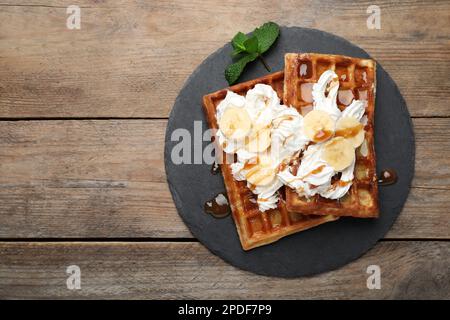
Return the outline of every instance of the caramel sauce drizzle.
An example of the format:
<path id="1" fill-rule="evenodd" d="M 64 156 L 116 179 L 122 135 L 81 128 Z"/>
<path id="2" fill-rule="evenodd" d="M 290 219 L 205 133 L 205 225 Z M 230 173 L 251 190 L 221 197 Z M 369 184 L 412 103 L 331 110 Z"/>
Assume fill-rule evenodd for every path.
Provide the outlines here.
<path id="1" fill-rule="evenodd" d="M 391 185 L 397 182 L 398 178 L 398 176 L 396 172 L 392 169 L 384 169 L 386 170 L 381 171 L 379 176 L 378 183 L 379 185 L 383 186 L 387 185 Z"/>
<path id="2" fill-rule="evenodd" d="M 322 142 L 330 138 L 333 134 L 333 132 L 332 131 L 324 130 L 320 130 L 313 137 L 315 142 Z"/>
<path id="3" fill-rule="evenodd" d="M 362 130 L 364 126 L 362 124 L 358 124 L 357 126 L 349 128 L 338 130 L 336 130 L 335 134 L 336 136 L 340 136 L 346 138 L 350 138 L 355 136 Z"/>
<path id="4" fill-rule="evenodd" d="M 231 212 L 231 208 L 229 204 L 228 205 L 228 200 L 225 193 L 220 193 L 210 200 L 205 202 L 204 207 L 204 211 L 208 214 L 209 214 L 215 218 L 224 218 L 228 216 Z M 216 199 L 220 196 L 224 196 L 227 200 L 226 203 L 223 203 L 219 204 Z"/>
<path id="5" fill-rule="evenodd" d="M 310 174 L 317 174 L 321 172 L 325 166 L 326 165 L 322 165 L 317 168 L 311 171 Z"/>

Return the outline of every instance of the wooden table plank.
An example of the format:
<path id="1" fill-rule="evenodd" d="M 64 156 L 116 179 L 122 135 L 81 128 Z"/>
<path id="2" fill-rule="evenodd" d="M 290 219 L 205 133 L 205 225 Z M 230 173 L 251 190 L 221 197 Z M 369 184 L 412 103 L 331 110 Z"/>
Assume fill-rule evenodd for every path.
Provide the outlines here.
<path id="1" fill-rule="evenodd" d="M 361 258 L 338 270 L 307 278 L 287 279 L 260 276 L 236 269 L 212 254 L 198 243 L 0 243 L 0 298 L 48 298 L 165 299 L 181 298 L 198 299 L 292 299 L 296 298 L 367 299 L 433 298 L 450 299 L 450 275 L 448 271 L 450 252 L 450 242 L 437 242 L 397 241 L 393 242 L 381 242 Z M 66 268 L 70 265 L 78 265 L 81 271 L 81 290 L 68 290 L 66 286 Z M 381 290 L 369 290 L 366 285 L 368 275 L 366 271 L 369 265 L 378 265 L 381 270 Z"/>
<path id="2" fill-rule="evenodd" d="M 114 1 L 80 0 L 76 4 L 82 7 L 82 30 L 71 31 L 66 28 L 66 7 L 75 3 L 70 0 L 27 0 L 25 4 L 14 0 L 2 0 L 0 7 L 0 298 L 255 298 L 433 298 L 450 299 L 450 240 L 449 204 L 450 192 L 450 43 L 450 1 L 444 0 L 430 2 L 419 0 L 394 1 L 383 0 L 376 3 L 381 9 L 382 30 L 368 30 L 366 9 L 373 1 L 306 1 L 253 0 L 247 1 L 120 0 Z M 338 270 L 313 277 L 289 280 L 263 277 L 236 269 L 212 254 L 194 239 L 176 212 L 166 182 L 163 161 L 163 151 L 166 120 L 129 120 L 1 121 L 25 118 L 166 118 L 183 83 L 201 61 L 226 42 L 238 31 L 248 31 L 269 20 L 288 26 L 296 25 L 320 29 L 339 35 L 362 47 L 381 63 L 397 83 L 408 104 L 416 132 L 416 172 L 411 193 L 403 211 L 385 239 L 360 259 Z M 66 288 L 66 267 L 75 264 L 82 268 L 82 289 L 73 291 Z M 382 273 L 382 290 L 368 290 L 366 268 L 372 264 L 380 265 Z M 141 238 L 138 242 L 88 242 L 89 238 L 122 239 Z M 77 238 L 76 242 L 48 242 L 52 239 Z"/>
<path id="3" fill-rule="evenodd" d="M 35 238 L 94 237 L 192 237 L 176 213 L 166 182 L 163 161 L 163 149 L 166 120 L 143 120 L 59 121 L 2 121 L 0 127 L 0 215 L 0 238 L 28 237 Z M 404 210 L 388 235 L 389 238 L 450 238 L 450 229 L 448 220 L 450 188 L 450 148 L 449 143 L 450 119 L 414 119 L 417 144 L 416 176 L 413 182 L 413 188 Z"/>
<path id="4" fill-rule="evenodd" d="M 365 49 L 383 65 L 400 87 L 413 116 L 450 116 L 450 81 L 448 76 L 450 69 L 450 31 L 449 24 L 450 1 L 434 1 L 432 5 L 425 1 L 379 1 L 382 25 L 380 30 L 368 30 L 366 26 L 366 9 L 372 2 L 340 1 L 338 6 L 334 1 L 281 1 L 277 0 L 257 1 L 191 1 L 177 0 L 100 2 L 91 0 L 76 1 L 82 8 L 82 30 L 71 31 L 66 28 L 66 9 L 73 1 L 32 0 L 22 5 L 10 0 L 0 3 L 0 117 L 10 118 L 31 117 L 167 117 L 177 94 L 186 78 L 205 57 L 228 41 L 239 30 L 248 31 L 268 20 L 273 20 L 282 25 L 297 25 L 325 30 L 344 37 Z"/>

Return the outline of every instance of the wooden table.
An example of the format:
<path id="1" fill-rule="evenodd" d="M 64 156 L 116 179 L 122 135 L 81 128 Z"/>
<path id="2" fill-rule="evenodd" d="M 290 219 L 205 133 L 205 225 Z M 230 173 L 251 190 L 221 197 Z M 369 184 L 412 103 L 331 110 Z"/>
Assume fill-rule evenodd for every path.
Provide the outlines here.
<path id="1" fill-rule="evenodd" d="M 150 1 L 50 0 L 2 0 L 0 7 L 0 298 L 367 298 L 450 298 L 449 256 L 450 250 L 449 200 L 450 196 L 450 1 L 316 1 L 214 1 L 154 0 Z M 238 30 L 249 31 L 270 19 L 287 26 L 295 25 L 322 29 L 346 38 L 366 50 L 383 65 L 397 83 L 408 104 L 416 133 L 416 172 L 409 198 L 403 211 L 387 236 L 361 258 L 338 270 L 312 277 L 291 280 L 263 277 L 236 269 L 212 254 L 194 239 L 177 214 L 166 183 L 163 161 L 164 134 L 168 115 L 182 84 L 201 61 L 231 38 Z M 373 3 L 381 7 L 381 30 L 370 30 L 366 27 L 367 7 Z M 75 3 L 81 7 L 81 30 L 68 30 L 66 7 Z M 381 290 L 368 290 L 366 267 L 373 264 L 381 267 Z M 81 268 L 81 290 L 68 290 L 66 268 L 75 264 Z"/>

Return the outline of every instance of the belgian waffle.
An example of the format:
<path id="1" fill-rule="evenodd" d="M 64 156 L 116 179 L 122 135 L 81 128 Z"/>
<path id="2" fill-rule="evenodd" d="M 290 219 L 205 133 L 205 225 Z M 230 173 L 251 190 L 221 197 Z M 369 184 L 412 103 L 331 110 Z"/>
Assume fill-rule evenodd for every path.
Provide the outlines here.
<path id="1" fill-rule="evenodd" d="M 287 211 L 284 200 L 279 200 L 277 208 L 262 212 L 258 208 L 256 201 L 256 197 L 247 186 L 245 181 L 236 181 L 233 177 L 230 166 L 230 164 L 224 163 L 221 168 L 233 216 L 243 249 L 248 250 L 260 246 L 274 242 L 285 236 L 337 219 L 336 217 L 330 215 L 320 216 L 314 216 L 304 215 Z M 203 99 L 203 106 L 210 129 L 218 129 L 218 125 L 216 119 L 216 109 L 218 105 L 225 97 L 228 89 L 240 95 L 244 95 L 257 84 L 266 84 L 271 86 L 277 93 L 281 100 L 283 96 L 283 90 L 284 72 L 277 72 L 267 76 L 256 79 L 233 86 L 204 96 Z"/>
<path id="2" fill-rule="evenodd" d="M 365 132 L 365 141 L 356 151 L 356 161 L 353 184 L 347 194 L 339 200 L 330 200 L 317 195 L 309 198 L 301 197 L 292 189 L 286 187 L 286 205 L 288 210 L 300 212 L 305 214 L 324 215 L 332 214 L 338 216 L 369 217 L 378 217 L 379 212 L 378 205 L 378 190 L 376 174 L 376 163 L 374 145 L 374 118 L 376 79 L 376 63 L 370 59 L 360 59 L 346 56 L 319 54 L 299 54 L 291 53 L 285 55 L 284 103 L 295 108 L 304 115 L 312 109 L 312 100 L 310 94 L 312 84 L 317 82 L 321 74 L 325 71 L 331 69 L 339 76 L 339 91 L 338 106 L 343 111 L 353 98 L 367 101 L 366 109 L 367 123 L 364 128 Z M 294 175 L 296 169 L 294 164 Z"/>

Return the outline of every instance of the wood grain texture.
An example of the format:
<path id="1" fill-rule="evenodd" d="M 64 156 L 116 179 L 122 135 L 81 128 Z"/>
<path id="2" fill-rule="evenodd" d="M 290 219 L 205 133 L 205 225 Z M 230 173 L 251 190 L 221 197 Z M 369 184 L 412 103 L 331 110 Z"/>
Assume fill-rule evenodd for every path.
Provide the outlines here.
<path id="1" fill-rule="evenodd" d="M 10 0 L 4 0 L 0 6 L 0 117 L 12 118 L 31 117 L 167 117 L 182 84 L 200 62 L 230 39 L 239 30 L 248 31 L 269 20 L 288 26 L 296 25 L 320 29 L 342 36 L 365 49 L 384 66 L 399 86 L 413 116 L 450 116 L 450 81 L 448 76 L 450 69 L 450 1 L 445 1 L 378 1 L 382 24 L 380 30 L 368 30 L 366 26 L 367 9 L 374 1 L 301 1 L 258 0 L 244 1 L 159 0 L 153 1 L 76 1 L 82 9 L 82 30 L 71 31 L 66 28 L 66 9 L 73 1 L 30 0 L 23 4 Z"/>
<path id="2" fill-rule="evenodd" d="M 450 1 L 384 0 L 375 2 L 381 8 L 381 30 L 367 30 L 367 9 L 374 1 L 252 0 L 248 1 L 192 0 L 78 0 L 82 15 L 81 30 L 71 31 L 66 28 L 66 7 L 75 3 L 71 0 L 2 0 L 0 4 L 0 298 L 230 298 L 234 299 L 321 298 L 432 298 L 449 299 L 450 226 L 448 216 L 450 209 L 450 109 Z M 416 135 L 416 170 L 410 195 L 403 211 L 385 239 L 361 258 L 338 270 L 313 277 L 289 280 L 263 277 L 239 270 L 227 264 L 196 242 L 177 214 L 165 179 L 163 153 L 166 120 L 77 120 L 73 118 L 166 118 L 183 83 L 201 61 L 228 41 L 238 31 L 248 31 L 270 19 L 282 25 L 316 28 L 344 37 L 367 51 L 386 69 L 399 86 L 413 118 Z M 73 291 L 66 289 L 66 267 L 75 264 L 82 269 L 82 289 Z M 372 264 L 380 265 L 382 273 L 382 290 L 368 290 L 366 268 Z M 150 242 L 94 242 L 101 238 L 153 238 Z M 5 121 L 13 118 L 72 118 L 62 121 Z M 44 238 L 80 238 L 78 242 L 40 242 Z M 173 237 L 187 239 L 170 242 Z"/>
<path id="3" fill-rule="evenodd" d="M 49 121 L 2 121 L 0 127 L 0 216 L 0 238 L 29 237 L 34 238 L 97 237 L 192 237 L 175 210 L 166 182 L 163 160 L 163 151 L 166 120 L 107 120 L 95 121 L 89 120 Z M 450 190 L 450 148 L 449 143 L 450 119 L 414 119 L 417 148 L 416 172 L 412 190 L 403 212 L 390 232 L 387 238 L 450 238 L 450 227 L 448 218 Z"/>
<path id="4" fill-rule="evenodd" d="M 200 244 L 194 243 L 0 243 L 0 298 L 47 298 L 164 299 L 292 299 L 297 298 L 310 299 L 314 298 L 349 299 L 380 299 L 431 298 L 450 299 L 450 275 L 448 271 L 450 252 L 450 242 L 401 242 L 381 242 L 361 258 L 338 270 L 307 278 L 287 279 L 263 277 L 236 269 L 212 254 Z M 78 265 L 81 270 L 81 290 L 68 290 L 66 286 L 66 268 L 70 265 Z M 381 290 L 367 290 L 367 267 L 374 264 L 381 267 Z"/>

